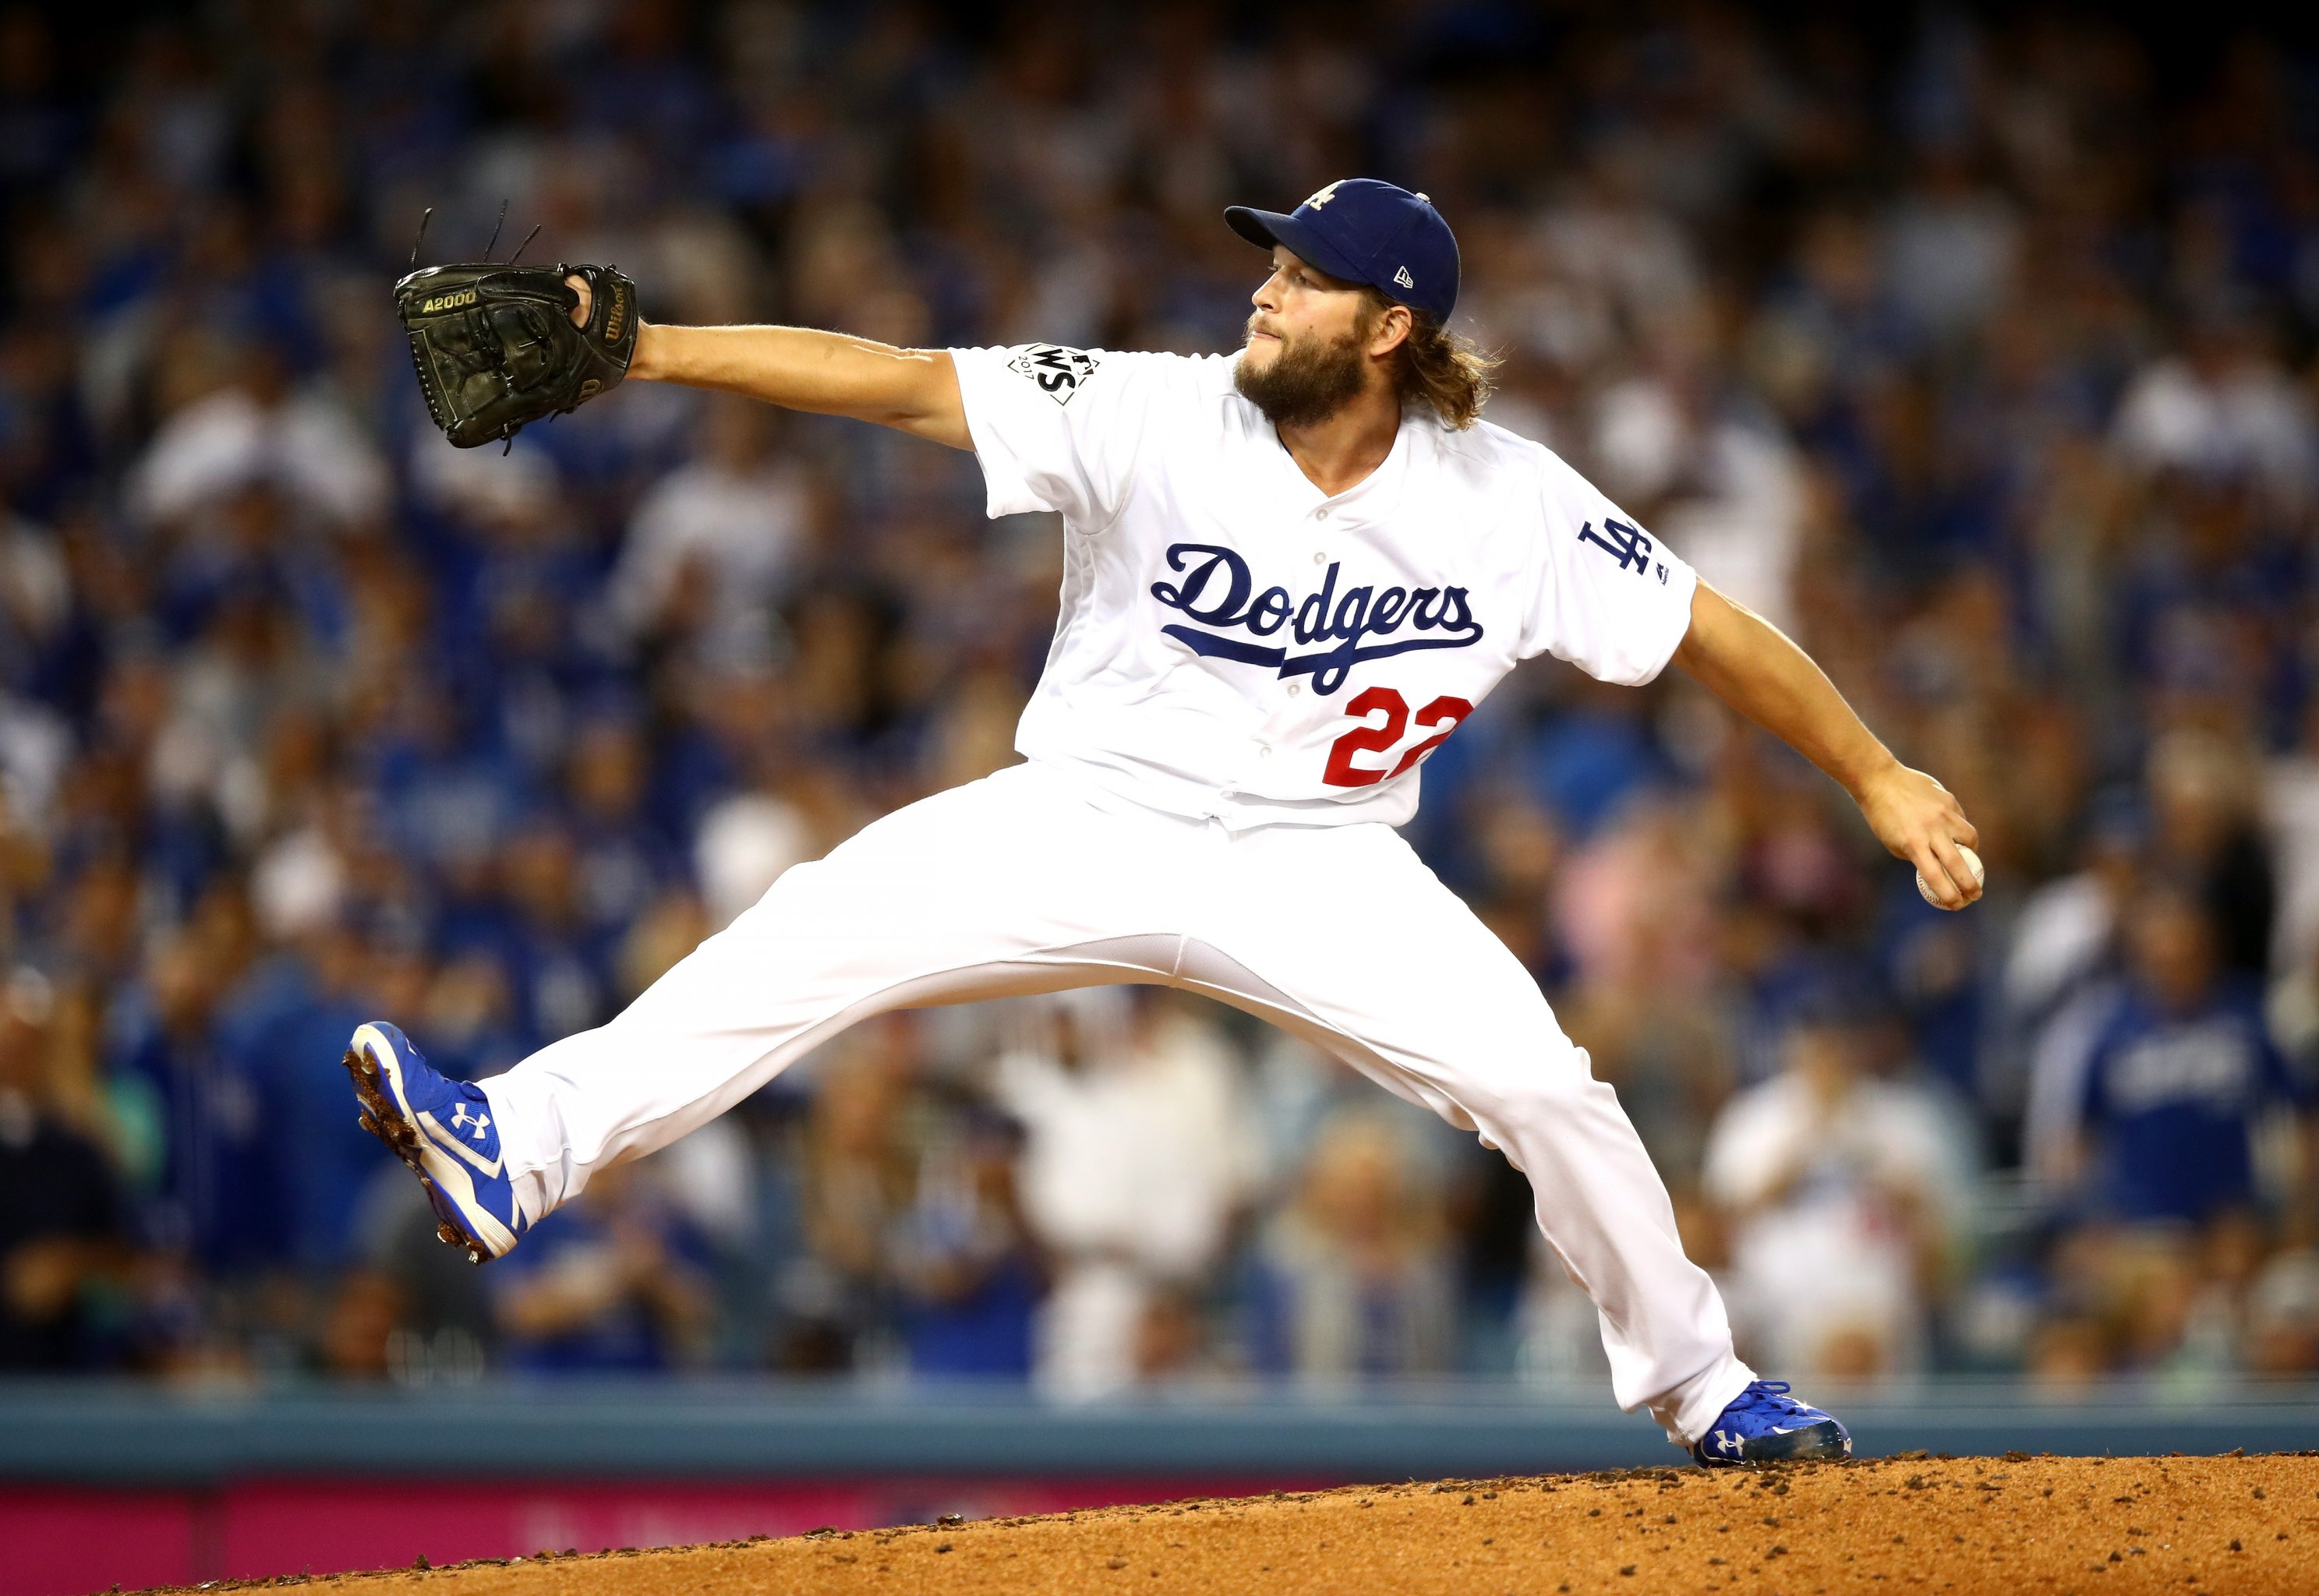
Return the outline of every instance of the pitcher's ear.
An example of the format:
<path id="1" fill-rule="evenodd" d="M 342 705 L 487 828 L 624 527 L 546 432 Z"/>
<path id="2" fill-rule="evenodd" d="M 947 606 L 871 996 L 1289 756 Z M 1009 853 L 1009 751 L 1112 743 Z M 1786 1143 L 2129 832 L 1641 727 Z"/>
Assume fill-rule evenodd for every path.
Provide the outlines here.
<path id="1" fill-rule="evenodd" d="M 1380 356 L 1388 354 L 1409 340 L 1414 330 L 1413 316 L 1409 308 L 1397 302 L 1388 302 L 1377 318 L 1369 340 L 1369 354 Z"/>

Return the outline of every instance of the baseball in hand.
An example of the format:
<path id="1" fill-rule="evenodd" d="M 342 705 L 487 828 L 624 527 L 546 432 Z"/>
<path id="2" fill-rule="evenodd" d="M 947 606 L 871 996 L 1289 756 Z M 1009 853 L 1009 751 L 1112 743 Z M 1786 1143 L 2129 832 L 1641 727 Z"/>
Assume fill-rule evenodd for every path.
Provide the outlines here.
<path id="1" fill-rule="evenodd" d="M 1955 848 L 1970 870 L 1975 885 L 1979 887 L 1985 879 L 1985 870 L 1975 851 L 1959 843 Z M 1916 888 L 1927 903 L 1942 906 L 1920 869 L 1916 873 Z"/>

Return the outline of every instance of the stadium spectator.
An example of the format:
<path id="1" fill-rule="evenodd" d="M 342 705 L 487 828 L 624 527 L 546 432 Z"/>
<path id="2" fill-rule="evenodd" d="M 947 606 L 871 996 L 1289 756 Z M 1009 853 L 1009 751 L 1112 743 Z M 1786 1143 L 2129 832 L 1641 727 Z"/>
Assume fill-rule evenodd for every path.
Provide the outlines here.
<path id="1" fill-rule="evenodd" d="M 1250 1335 L 1252 1366 L 1322 1386 L 1439 1373 L 1448 1369 L 1454 1348 L 1454 1277 L 1440 1247 L 1441 1205 L 1400 1126 L 1373 1107 L 1343 1109 L 1322 1126 L 1313 1142 L 1294 1203 L 1276 1218 L 1259 1245 Z"/>
<path id="2" fill-rule="evenodd" d="M 1729 1100 L 1709 1138 L 1702 1184 L 1729 1228 L 1734 1325 L 1768 1364 L 1860 1378 L 1922 1367 L 1928 1355 L 1926 1310 L 1939 1296 L 1964 1219 L 1960 1202 L 1973 1161 L 1951 1117 L 1925 1088 L 1905 1078 L 1880 1077 L 1869 1066 L 1877 1030 L 1859 995 L 1861 975 L 1834 972 L 1796 1002 L 1785 1038 L 1783 1071 Z M 1809 1294 L 1792 1288 L 1799 1276 L 1815 1283 Z"/>
<path id="3" fill-rule="evenodd" d="M 1025 1127 L 1020 1180 L 1024 1217 L 1051 1260 L 1056 1282 L 1042 1312 L 1037 1375 L 1044 1388 L 1069 1398 L 1098 1397 L 1136 1379 L 1147 1316 L 1157 1296 L 1195 1284 L 1218 1262 L 1237 1213 L 1251 1192 L 1257 1153 L 1235 1066 L 1212 1024 L 1178 998 L 1141 990 L 1097 988 L 1058 996 L 1042 1005 L 1046 1026 L 997 1061 L 994 1085 L 998 1103 Z"/>
<path id="4" fill-rule="evenodd" d="M 700 457 L 655 483 L 639 502 L 606 593 L 621 624 L 635 636 L 662 645 L 686 639 L 711 654 L 747 646 L 755 633 L 761 645 L 767 608 L 778 600 L 806 555 L 814 509 L 810 484 L 795 464 L 771 448 L 778 412 L 737 398 L 718 397 L 705 407 Z"/>
<path id="5" fill-rule="evenodd" d="M 212 1024 L 218 1053 L 240 1061 L 267 1117 L 266 1142 L 279 1150 L 275 1164 L 286 1261 L 320 1276 L 347 1261 L 356 1240 L 355 1218 L 364 1194 L 378 1169 L 375 1142 L 348 1114 L 333 1071 L 315 1065 L 344 1043 L 335 1033 L 358 1024 L 376 1002 L 424 997 L 427 977 L 408 951 L 374 939 L 342 917 L 254 966 L 224 996 Z"/>
<path id="6" fill-rule="evenodd" d="M 573 908 L 587 942 L 598 950 L 620 942 L 656 900 L 684 881 L 683 856 L 649 811 L 651 757 L 647 729 L 633 706 L 617 699 L 591 707 L 576 717 L 562 773 L 567 820 L 573 849 Z"/>
<path id="7" fill-rule="evenodd" d="M 103 1367 L 116 1349 L 107 1346 L 100 1313 L 92 1310 L 101 1286 L 121 1279 L 130 1258 L 127 1217 L 115 1175 L 102 1150 L 73 1127 L 53 1105 L 50 1053 L 56 996 L 44 977 L 23 969 L 13 973 L 0 998 L 0 1370 L 58 1372 Z"/>
<path id="8" fill-rule="evenodd" d="M 800 1245 L 779 1285 L 781 1321 L 771 1355 L 776 1366 L 790 1373 L 830 1373 L 894 1361 L 891 1289 L 895 1240 L 914 1199 L 915 1160 L 907 1116 L 919 1068 L 917 1027 L 907 1017 L 888 1017 L 854 1028 L 824 1060 L 794 1165 Z"/>
<path id="9" fill-rule="evenodd" d="M 698 1362 L 708 1349 L 711 1306 L 702 1241 L 659 1186 L 659 1169 L 642 1161 L 598 1172 L 574 1223 L 491 1284 L 500 1333 L 511 1367 L 546 1373 L 667 1371 Z"/>
<path id="10" fill-rule="evenodd" d="M 2253 1282 L 2249 1294 L 2248 1366 L 2257 1373 L 2274 1375 L 2307 1375 L 2319 1372 L 2319 1256 L 2307 1246 L 2283 1250 L 2269 1259 Z"/>
<path id="11" fill-rule="evenodd" d="M 926 1376 L 1026 1379 L 1033 1369 L 1034 1321 L 1045 1281 L 1020 1211 L 1015 1173 L 1020 1132 L 989 1112 L 959 1105 L 948 1117 L 950 1123 L 921 1156 L 913 1207 L 895 1244 L 900 1333 L 907 1366 L 912 1373 Z"/>
<path id="12" fill-rule="evenodd" d="M 386 510 L 392 483 L 376 446 L 325 392 L 292 392 L 291 375 L 284 352 L 260 340 L 240 346 L 238 372 L 212 392 L 186 402 L 160 426 L 143 456 L 130 470 L 126 495 L 135 513 L 154 526 L 182 529 L 194 540 L 204 537 L 196 518 L 254 488 L 271 489 L 323 526 L 367 531 Z"/>
<path id="13" fill-rule="evenodd" d="M 2088 1199 L 2095 1212 L 2127 1222 L 2173 1222 L 2195 1226 L 2273 1203 L 2288 1194 L 2262 1192 L 2258 1182 L 2255 1138 L 2267 1114 L 2306 1111 L 2311 1094 L 2304 1080 L 2288 1071 L 2267 1032 L 2258 987 L 2226 973 L 2213 918 L 2194 890 L 2161 879 L 2144 882 L 2126 917 L 2129 977 L 2087 1052 L 2079 1117 L 2088 1144 L 2080 1158 Z"/>
<path id="14" fill-rule="evenodd" d="M 498 1357 L 499 1331 L 490 1285 L 460 1253 L 441 1246 L 432 1209 L 415 1183 L 383 1171 L 365 1185 L 356 1217 L 354 1254 L 322 1318 L 317 1363 L 334 1375 L 366 1379 L 384 1376 L 409 1386 L 472 1383 Z"/>
<path id="15" fill-rule="evenodd" d="M 221 1279 L 247 1282 L 278 1266 L 286 1255 L 291 1209 L 282 1185 L 284 1165 L 265 1154 L 277 1128 L 270 1120 L 277 1106 L 268 1100 L 248 1059 L 222 1050 L 212 1023 L 221 982 L 218 958 L 186 929 L 157 945 L 147 965 L 147 1002 L 119 1022 L 117 1071 L 161 1130 L 159 1158 L 142 1191 L 143 1227 L 149 1244 Z"/>

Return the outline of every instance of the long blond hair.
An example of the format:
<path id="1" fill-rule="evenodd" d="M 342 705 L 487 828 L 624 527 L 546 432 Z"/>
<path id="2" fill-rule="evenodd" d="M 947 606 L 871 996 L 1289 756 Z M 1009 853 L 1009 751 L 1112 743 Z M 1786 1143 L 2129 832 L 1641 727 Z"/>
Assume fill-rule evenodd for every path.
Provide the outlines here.
<path id="1" fill-rule="evenodd" d="M 1452 429 L 1467 429 L 1479 416 L 1494 388 L 1494 373 L 1502 362 L 1462 334 L 1450 330 L 1433 318 L 1411 308 L 1412 329 L 1397 351 L 1393 379 L 1403 407 L 1424 404 Z M 1373 288 L 1367 291 L 1371 302 L 1367 324 L 1371 328 L 1393 302 Z"/>

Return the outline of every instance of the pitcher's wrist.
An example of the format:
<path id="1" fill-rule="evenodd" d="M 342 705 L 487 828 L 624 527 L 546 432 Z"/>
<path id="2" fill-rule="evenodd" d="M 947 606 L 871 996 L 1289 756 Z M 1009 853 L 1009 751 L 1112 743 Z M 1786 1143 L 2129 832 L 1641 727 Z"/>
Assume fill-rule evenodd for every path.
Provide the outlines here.
<path id="1" fill-rule="evenodd" d="M 666 374 L 662 358 L 665 353 L 664 329 L 647 322 L 640 321 L 627 374 L 629 380 L 666 381 Z"/>
<path id="2" fill-rule="evenodd" d="M 1900 762 L 1879 742 L 1872 742 L 1872 746 L 1857 762 L 1856 768 L 1850 766 L 1833 774 L 1857 805 L 1864 806 L 1873 789 L 1905 770 Z"/>

